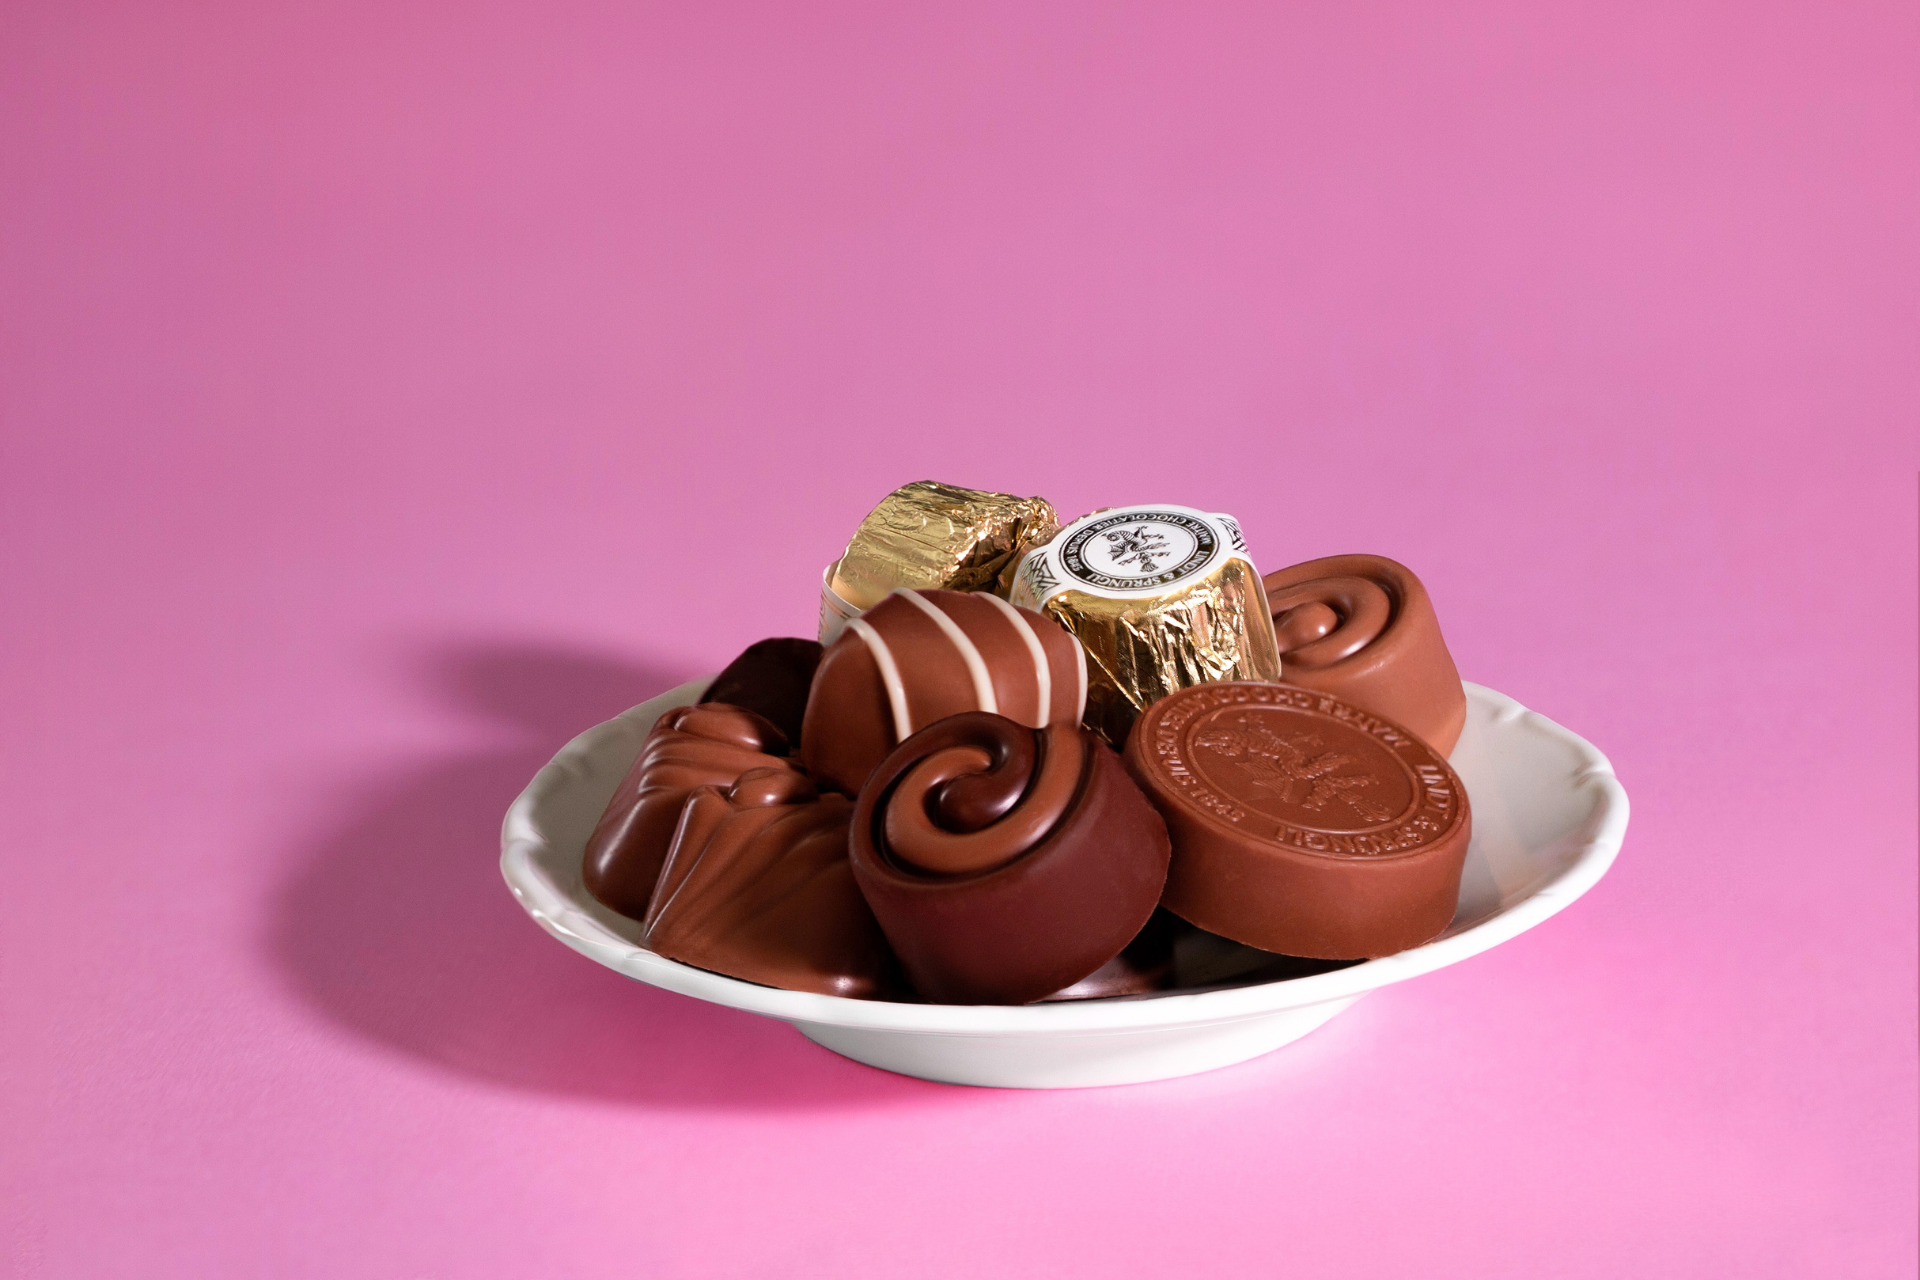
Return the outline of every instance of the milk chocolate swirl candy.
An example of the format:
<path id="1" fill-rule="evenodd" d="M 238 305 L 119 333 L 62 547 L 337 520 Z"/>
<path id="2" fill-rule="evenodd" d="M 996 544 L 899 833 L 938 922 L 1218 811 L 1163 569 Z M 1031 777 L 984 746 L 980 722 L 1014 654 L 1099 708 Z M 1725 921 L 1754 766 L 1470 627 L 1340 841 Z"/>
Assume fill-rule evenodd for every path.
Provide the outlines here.
<path id="1" fill-rule="evenodd" d="M 607 907 L 638 920 L 644 917 L 685 800 L 693 788 L 710 785 L 731 786 L 745 771 L 769 767 L 793 772 L 795 767 L 785 759 L 787 740 L 777 727 L 752 711 L 718 702 L 671 709 L 660 717 L 587 843 L 582 877 L 589 892 Z"/>
<path id="2" fill-rule="evenodd" d="M 874 771 L 855 808 L 849 848 L 854 875 L 915 988 L 929 1000 L 948 1003 L 1024 1004 L 1070 988 L 1118 956 L 1152 915 L 1165 881 L 1169 852 L 1165 825 L 1102 739 L 1074 723 L 1057 722 L 1039 731 L 992 713 L 968 712 L 943 719 L 907 739 Z"/>
<path id="3" fill-rule="evenodd" d="M 847 855 L 847 831 L 853 805 L 845 796 L 819 793 L 803 775 L 789 768 L 753 768 L 728 787 L 699 786 L 687 797 L 645 923 L 645 945 L 660 955 L 718 973 L 775 987 L 873 999 L 886 993 L 893 964 L 885 940 L 852 877 Z"/>
<path id="4" fill-rule="evenodd" d="M 824 783 L 854 795 L 889 751 L 920 729 L 958 712 L 979 710 L 1000 714 L 1033 729 L 1058 721 L 1078 722 L 1086 703 L 1087 677 L 1084 653 L 1074 639 L 1050 619 L 985 593 L 899 590 L 850 624 L 826 651 L 812 684 L 801 736 L 801 755 L 810 774 Z"/>
<path id="5" fill-rule="evenodd" d="M 1183 689 L 1157 702 L 1139 719 L 1126 747 L 1127 767 L 1166 819 L 1174 851 L 1164 899 L 1165 907 L 1201 928 L 1253 947 L 1299 957 L 1354 959 L 1382 956 L 1427 942 L 1443 931 L 1454 915 L 1471 826 L 1467 795 L 1458 777 L 1432 746 L 1401 726 L 1325 694 L 1282 684 L 1222 683 Z"/>
<path id="6" fill-rule="evenodd" d="M 1325 692 L 1412 729 L 1445 756 L 1453 750 L 1465 722 L 1466 704 L 1463 688 L 1425 588 L 1411 571 L 1386 557 L 1358 554 L 1320 558 L 1266 575 L 1263 582 L 1278 637 L 1284 682 Z"/>

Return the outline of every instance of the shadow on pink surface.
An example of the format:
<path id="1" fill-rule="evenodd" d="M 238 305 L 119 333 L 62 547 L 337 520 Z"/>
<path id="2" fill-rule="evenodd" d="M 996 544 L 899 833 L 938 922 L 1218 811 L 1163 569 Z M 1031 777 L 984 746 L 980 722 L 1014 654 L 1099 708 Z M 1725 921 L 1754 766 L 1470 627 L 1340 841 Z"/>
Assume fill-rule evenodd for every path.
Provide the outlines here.
<path id="1" fill-rule="evenodd" d="M 406 1055 L 495 1084 L 560 1095 L 651 1106 L 787 1109 L 904 1102 L 943 1088 L 854 1064 L 813 1046 L 783 1025 L 644 986 L 595 965 L 545 936 L 516 906 L 497 873 L 498 826 L 511 800 L 565 739 L 685 679 L 684 674 L 586 652 L 532 646 L 476 644 L 439 650 L 423 666 L 429 683 L 467 708 L 499 718 L 524 741 L 505 747 L 430 761 L 345 793 L 338 825 L 318 836 L 276 903 L 269 945 L 274 960 L 306 999 L 339 1026 Z"/>

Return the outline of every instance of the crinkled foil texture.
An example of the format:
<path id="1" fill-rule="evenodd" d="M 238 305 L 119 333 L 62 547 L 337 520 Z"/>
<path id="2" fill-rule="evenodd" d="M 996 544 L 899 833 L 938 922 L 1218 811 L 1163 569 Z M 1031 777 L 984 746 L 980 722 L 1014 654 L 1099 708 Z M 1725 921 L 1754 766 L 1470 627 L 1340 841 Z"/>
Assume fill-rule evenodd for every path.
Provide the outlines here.
<path id="1" fill-rule="evenodd" d="M 1057 513 L 1046 500 L 960 488 L 923 480 L 901 487 L 886 497 L 860 525 L 833 575 L 832 590 L 851 605 L 869 609 L 894 589 L 993 590 L 1003 594 L 1014 566 L 1026 551 L 1049 540 L 1059 528 Z"/>
<path id="2" fill-rule="evenodd" d="M 1136 718 L 1148 705 L 1175 690 L 1202 683 L 1228 680 L 1279 681 L 1280 661 L 1261 580 L 1251 562 L 1231 556 L 1210 573 L 1161 597 L 1117 599 L 1070 590 L 1055 595 L 1042 606 L 1081 642 L 1088 656 L 1089 692 L 1084 723 L 1120 747 Z"/>

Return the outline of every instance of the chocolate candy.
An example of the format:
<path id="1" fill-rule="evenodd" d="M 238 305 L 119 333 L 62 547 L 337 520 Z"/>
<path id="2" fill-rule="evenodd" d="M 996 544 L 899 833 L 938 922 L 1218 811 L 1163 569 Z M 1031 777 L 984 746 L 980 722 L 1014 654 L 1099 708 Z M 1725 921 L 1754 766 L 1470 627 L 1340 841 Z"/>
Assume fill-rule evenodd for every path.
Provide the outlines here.
<path id="1" fill-rule="evenodd" d="M 1451 752 L 1465 723 L 1466 703 L 1460 677 L 1444 641 L 1427 592 L 1414 573 L 1388 558 L 1371 555 L 1343 555 L 1314 560 L 1267 575 L 1263 581 L 1278 638 L 1285 682 L 1325 692 L 1412 729 L 1443 755 Z"/>
<path id="2" fill-rule="evenodd" d="M 1087 977 L 1064 989 L 1042 998 L 1043 1002 L 1107 998 L 1148 994 L 1169 989 L 1176 985 L 1175 943 L 1179 934 L 1192 928 L 1164 909 L 1156 908 L 1147 923 L 1116 957 Z"/>
<path id="3" fill-rule="evenodd" d="M 1460 780 L 1433 747 L 1403 727 L 1328 695 L 1286 685 L 1224 682 L 1182 690 L 1156 703 L 1140 718 L 1127 745 L 1126 765 L 1166 820 L 1175 847 L 1164 902 L 1168 909 L 1206 930 L 1263 950 L 1323 959 L 1373 958 L 1418 945 L 1444 932 L 1454 913 L 1471 826 L 1467 797 Z"/>
<path id="4" fill-rule="evenodd" d="M 854 875 L 915 988 L 930 1001 L 1021 1005 L 1070 988 L 1112 961 L 1142 930 L 1162 893 L 1169 857 L 1166 827 L 1105 742 L 1076 724 L 1059 722 L 1037 731 L 998 714 L 972 712 L 948 717 L 911 736 L 886 758 L 860 794 L 849 838 Z"/>
<path id="5" fill-rule="evenodd" d="M 1260 580 L 1233 517 L 1164 504 L 1106 510 L 1077 520 L 1020 561 L 1009 599 L 1052 616 L 1081 642 L 1089 656 L 1090 690 L 1086 723 L 1120 746 L 1139 711 L 1174 689 L 1216 680 L 1278 680 L 1281 666 Z"/>
<path id="6" fill-rule="evenodd" d="M 719 674 L 699 700 L 703 703 L 719 702 L 746 708 L 766 718 L 780 729 L 790 743 L 799 741 L 809 689 L 824 650 L 818 642 L 799 638 L 778 637 L 762 640 L 748 647 Z"/>
<path id="7" fill-rule="evenodd" d="M 837 639 L 846 621 L 878 603 L 895 589 L 950 589 L 962 591 L 1004 591 L 1007 579 L 1022 553 L 1047 539 L 1059 528 L 1056 512 L 1047 501 L 922 481 L 896 488 L 863 520 L 843 554 L 823 575 L 820 639 L 827 644 Z"/>
<path id="8" fill-rule="evenodd" d="M 728 788 L 701 786 L 689 794 L 645 922 L 644 944 L 660 955 L 708 970 L 770 986 L 862 998 L 882 997 L 892 985 L 893 962 L 885 941 L 852 876 L 847 857 L 847 832 L 853 804 L 843 796 L 819 793 L 804 776 L 789 768 L 755 768 L 744 773 Z"/>
<path id="9" fill-rule="evenodd" d="M 770 767 L 793 772 L 795 766 L 784 759 L 788 740 L 774 724 L 747 709 L 716 703 L 670 709 L 660 717 L 588 841 L 583 864 L 584 885 L 595 898 L 613 910 L 638 920 L 644 918 L 685 800 L 693 788 L 710 785 L 731 786 L 745 771 Z"/>
<path id="10" fill-rule="evenodd" d="M 922 727 L 964 710 L 996 712 L 1034 729 L 1056 721 L 1078 722 L 1086 702 L 1085 658 L 1076 642 L 1047 617 L 1014 607 L 991 594 L 942 591 L 896 591 L 858 620 L 826 651 L 813 681 L 801 736 L 801 754 L 810 773 L 824 783 L 854 795 L 889 751 Z"/>

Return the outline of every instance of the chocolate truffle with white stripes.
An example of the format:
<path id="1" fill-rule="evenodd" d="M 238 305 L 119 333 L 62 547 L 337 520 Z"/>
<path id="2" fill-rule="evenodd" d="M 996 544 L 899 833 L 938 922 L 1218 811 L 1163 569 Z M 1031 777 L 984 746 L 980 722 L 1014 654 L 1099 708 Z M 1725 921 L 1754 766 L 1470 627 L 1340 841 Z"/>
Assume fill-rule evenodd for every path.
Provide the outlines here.
<path id="1" fill-rule="evenodd" d="M 814 678 L 802 728 L 800 754 L 806 769 L 821 783 L 856 796 L 871 773 L 895 746 L 931 723 L 968 710 L 996 713 L 1034 730 L 1056 723 L 1078 724 L 1086 704 L 1087 674 L 1084 650 L 1066 630 L 1041 613 L 1013 606 L 993 594 L 899 589 L 854 621 L 826 651 Z"/>

